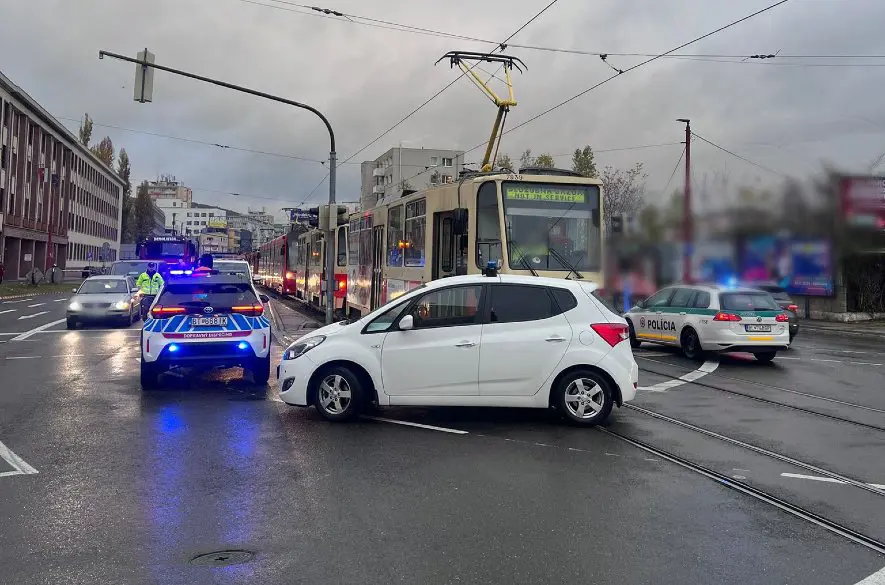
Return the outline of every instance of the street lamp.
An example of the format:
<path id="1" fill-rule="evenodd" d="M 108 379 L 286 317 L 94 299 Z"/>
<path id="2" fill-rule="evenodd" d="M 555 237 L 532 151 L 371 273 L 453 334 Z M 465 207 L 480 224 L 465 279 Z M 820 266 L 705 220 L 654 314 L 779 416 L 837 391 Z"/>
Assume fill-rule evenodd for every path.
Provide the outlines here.
<path id="1" fill-rule="evenodd" d="M 329 120 L 317 109 L 309 105 L 241 86 L 165 66 L 154 64 L 154 55 L 145 48 L 144 52 L 140 52 L 137 59 L 101 50 L 98 57 L 102 60 L 105 56 L 137 64 L 135 86 L 135 100 L 143 103 L 152 101 L 153 69 L 160 70 L 267 99 L 310 111 L 320 118 L 328 130 L 330 141 L 329 166 L 329 201 L 330 207 L 336 203 L 336 166 L 337 158 L 335 136 Z M 326 325 L 332 322 L 332 308 L 334 284 L 334 259 L 329 252 L 326 259 Z M 333 232 L 326 229 L 327 241 L 332 242 Z"/>
<path id="2" fill-rule="evenodd" d="M 683 215 L 683 282 L 688 283 L 691 281 L 691 260 L 693 252 L 693 232 L 691 202 L 691 174 L 690 159 L 691 137 L 690 120 L 685 118 L 681 118 L 676 121 L 685 124 L 685 173 Z"/>

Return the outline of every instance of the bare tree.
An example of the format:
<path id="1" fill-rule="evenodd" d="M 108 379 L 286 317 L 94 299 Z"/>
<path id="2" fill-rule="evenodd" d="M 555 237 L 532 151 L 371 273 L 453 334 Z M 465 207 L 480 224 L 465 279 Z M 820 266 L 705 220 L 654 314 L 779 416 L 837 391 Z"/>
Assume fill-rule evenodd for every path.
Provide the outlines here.
<path id="1" fill-rule="evenodd" d="M 600 176 L 604 197 L 603 203 L 607 226 L 609 226 L 611 216 L 619 214 L 634 214 L 638 212 L 644 202 L 646 173 L 644 172 L 642 163 L 636 163 L 633 167 L 623 170 L 608 166 L 604 168 Z"/>

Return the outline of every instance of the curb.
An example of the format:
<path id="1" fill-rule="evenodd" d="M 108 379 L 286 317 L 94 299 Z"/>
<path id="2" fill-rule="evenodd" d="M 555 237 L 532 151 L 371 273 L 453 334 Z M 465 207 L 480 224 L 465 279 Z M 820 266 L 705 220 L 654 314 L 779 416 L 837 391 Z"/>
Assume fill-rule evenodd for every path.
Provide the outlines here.
<path id="1" fill-rule="evenodd" d="M 804 324 L 800 324 L 799 335 L 804 330 L 809 330 L 817 333 L 821 333 L 841 336 L 864 337 L 880 339 L 880 338 L 885 339 L 885 332 L 871 331 L 843 330 L 827 327 L 818 327 L 813 325 L 809 325 L 802 323 Z"/>
<path id="2" fill-rule="evenodd" d="M 53 294 L 69 295 L 74 293 L 69 292 L 54 291 L 39 291 L 34 293 L 26 294 L 20 294 L 5 296 L 0 296 L 0 301 L 12 300 L 36 296 L 43 296 Z"/>

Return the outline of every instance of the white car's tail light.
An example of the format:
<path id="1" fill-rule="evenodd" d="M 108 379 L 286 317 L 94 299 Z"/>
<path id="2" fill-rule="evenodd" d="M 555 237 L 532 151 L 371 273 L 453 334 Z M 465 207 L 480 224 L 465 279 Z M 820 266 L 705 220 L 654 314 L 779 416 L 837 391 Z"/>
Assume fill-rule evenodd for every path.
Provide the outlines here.
<path id="1" fill-rule="evenodd" d="M 623 341 L 629 340 L 629 329 L 626 324 L 614 323 L 596 323 L 590 327 L 612 347 Z"/>

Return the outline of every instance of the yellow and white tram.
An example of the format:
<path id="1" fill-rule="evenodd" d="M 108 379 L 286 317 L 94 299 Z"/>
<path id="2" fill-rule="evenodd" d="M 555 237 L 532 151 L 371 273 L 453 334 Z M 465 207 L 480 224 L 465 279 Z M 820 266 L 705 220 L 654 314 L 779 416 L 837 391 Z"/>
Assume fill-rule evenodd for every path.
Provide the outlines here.
<path id="1" fill-rule="evenodd" d="M 387 196 L 370 209 L 351 215 L 346 236 L 342 242 L 340 227 L 336 239 L 336 270 L 346 258 L 346 273 L 343 279 L 348 318 L 357 318 L 424 282 L 453 275 L 480 273 L 493 261 L 502 273 L 581 278 L 603 283 L 603 200 L 600 180 L 557 169 L 522 169 L 520 174 L 497 172 L 467 174 L 454 183 L 399 195 Z M 315 266 L 322 273 L 321 255 Z"/>

